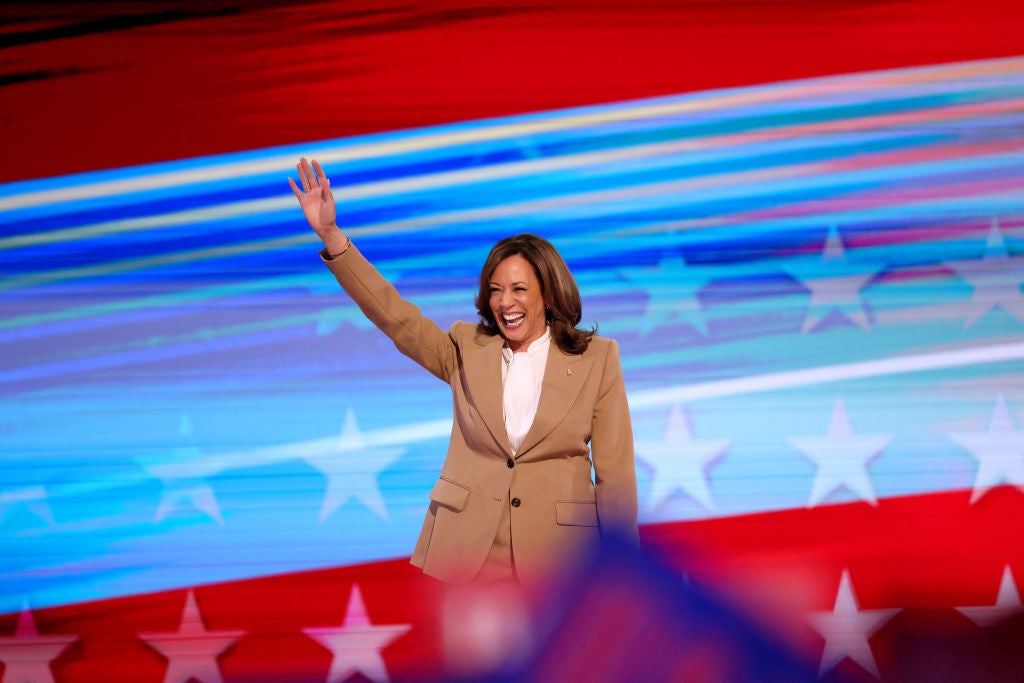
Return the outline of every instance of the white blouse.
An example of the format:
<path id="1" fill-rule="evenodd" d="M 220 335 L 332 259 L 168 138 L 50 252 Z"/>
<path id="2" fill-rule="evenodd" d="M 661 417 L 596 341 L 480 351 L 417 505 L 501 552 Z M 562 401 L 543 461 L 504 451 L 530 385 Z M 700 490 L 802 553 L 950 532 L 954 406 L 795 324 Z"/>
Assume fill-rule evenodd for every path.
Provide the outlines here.
<path id="1" fill-rule="evenodd" d="M 541 337 L 533 341 L 525 351 L 515 353 L 506 345 L 502 350 L 503 412 L 506 430 L 513 454 L 517 452 L 533 422 L 538 408 L 550 342 L 550 331 L 548 327 Z"/>

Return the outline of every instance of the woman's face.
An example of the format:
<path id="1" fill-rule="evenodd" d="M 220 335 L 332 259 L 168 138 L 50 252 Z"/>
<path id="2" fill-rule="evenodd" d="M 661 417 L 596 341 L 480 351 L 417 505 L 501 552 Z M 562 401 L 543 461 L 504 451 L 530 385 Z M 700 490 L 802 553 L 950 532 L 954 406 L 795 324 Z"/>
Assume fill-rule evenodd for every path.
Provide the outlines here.
<path id="1" fill-rule="evenodd" d="M 531 342 L 541 337 L 546 328 L 545 305 L 539 282 L 531 265 L 525 258 L 517 254 L 502 260 L 495 269 L 490 279 L 490 293 L 489 304 L 499 329 L 512 351 L 525 351 Z"/>

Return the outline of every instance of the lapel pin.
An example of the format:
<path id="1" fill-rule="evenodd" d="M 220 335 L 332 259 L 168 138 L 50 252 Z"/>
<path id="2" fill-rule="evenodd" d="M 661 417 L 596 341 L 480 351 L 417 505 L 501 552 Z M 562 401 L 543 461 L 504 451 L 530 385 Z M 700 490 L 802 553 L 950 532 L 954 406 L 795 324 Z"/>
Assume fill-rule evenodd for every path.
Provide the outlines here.
<path id="1" fill-rule="evenodd" d="M 567 376 L 574 376 L 574 373 L 572 369 L 568 367 L 567 372 Z"/>

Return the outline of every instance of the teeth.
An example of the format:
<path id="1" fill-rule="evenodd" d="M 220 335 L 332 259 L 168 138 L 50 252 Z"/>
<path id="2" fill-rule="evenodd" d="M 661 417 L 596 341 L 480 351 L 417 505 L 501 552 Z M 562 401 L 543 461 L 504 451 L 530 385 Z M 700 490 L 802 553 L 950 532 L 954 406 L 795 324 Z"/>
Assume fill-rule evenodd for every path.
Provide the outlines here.
<path id="1" fill-rule="evenodd" d="M 515 325 L 522 321 L 525 317 L 524 313 L 513 315 L 506 315 L 502 316 L 504 321 L 507 326 Z"/>

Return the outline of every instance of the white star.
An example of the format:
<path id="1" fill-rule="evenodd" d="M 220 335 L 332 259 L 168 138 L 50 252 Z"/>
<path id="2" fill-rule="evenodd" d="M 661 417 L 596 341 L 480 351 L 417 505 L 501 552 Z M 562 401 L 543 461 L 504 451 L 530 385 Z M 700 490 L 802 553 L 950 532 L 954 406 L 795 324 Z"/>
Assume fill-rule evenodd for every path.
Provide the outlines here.
<path id="1" fill-rule="evenodd" d="M 972 504 L 991 488 L 1002 483 L 1014 484 L 1024 492 L 1024 432 L 1018 432 L 1013 425 L 1004 397 L 1000 393 L 987 432 L 975 433 L 956 432 L 949 434 L 950 438 L 969 451 L 979 462 L 971 499 Z"/>
<path id="2" fill-rule="evenodd" d="M 356 672 L 376 681 L 389 681 L 389 675 L 380 651 L 412 628 L 410 624 L 373 626 L 369 619 L 358 584 L 353 584 L 343 624 L 339 627 L 323 627 L 303 628 L 303 632 L 332 652 L 333 656 L 326 683 L 340 683 Z"/>
<path id="3" fill-rule="evenodd" d="M 848 657 L 878 678 L 880 675 L 869 644 L 867 640 L 900 609 L 888 609 L 860 610 L 851 583 L 848 570 L 844 568 L 832 612 L 815 612 L 808 616 L 815 629 L 826 639 L 818 674 L 819 677 L 839 663 L 844 657 Z"/>
<path id="4" fill-rule="evenodd" d="M 2 523 L 8 510 L 16 505 L 22 505 L 40 519 L 52 527 L 56 524 L 47 501 L 47 495 L 44 486 L 35 486 L 11 490 L 0 493 L 0 523 Z"/>
<path id="5" fill-rule="evenodd" d="M 4 664 L 3 675 L 0 679 L 0 683 L 54 683 L 54 678 L 49 663 L 57 657 L 71 644 L 79 640 L 78 636 L 68 635 L 39 635 L 31 611 L 25 606 L 21 611 L 14 636 L 0 636 L 0 659 Z"/>
<path id="6" fill-rule="evenodd" d="M 811 290 L 811 297 L 801 331 L 806 333 L 814 329 L 835 310 L 865 330 L 871 330 L 871 324 L 859 292 L 866 283 L 874 277 L 879 268 L 871 266 L 867 271 L 863 265 L 852 265 L 847 263 L 843 244 L 836 228 L 831 226 L 823 252 L 821 264 L 816 264 L 812 267 L 804 266 L 794 266 L 787 269 L 805 286 Z"/>
<path id="7" fill-rule="evenodd" d="M 196 446 L 189 446 L 176 449 L 170 456 L 136 458 L 138 462 L 153 476 L 162 481 L 164 490 L 154 516 L 154 523 L 159 523 L 187 503 L 223 525 L 224 521 L 212 488 L 205 480 L 206 477 L 217 473 L 216 466 L 212 465 Z M 179 435 L 185 438 L 191 437 L 193 432 L 191 421 L 187 415 L 183 415 L 179 424 Z"/>
<path id="8" fill-rule="evenodd" d="M 988 312 L 998 307 L 1015 317 L 1019 322 L 1024 322 L 1024 292 L 1020 289 L 1024 279 L 1024 257 L 1009 256 L 998 222 L 994 221 L 986 241 L 986 251 L 982 259 L 976 259 L 946 262 L 945 265 L 974 288 L 971 300 L 967 305 L 967 313 L 963 328 L 968 328 Z"/>
<path id="9" fill-rule="evenodd" d="M 622 274 L 646 291 L 649 297 L 645 315 L 640 328 L 641 335 L 645 335 L 672 319 L 691 326 L 702 335 L 707 335 L 708 331 L 698 296 L 699 291 L 709 282 L 709 269 L 689 267 L 680 256 L 663 257 L 656 268 L 634 268 L 622 270 Z"/>
<path id="10" fill-rule="evenodd" d="M 853 435 L 842 397 L 836 398 L 827 434 L 823 437 L 791 437 L 789 442 L 815 464 L 817 472 L 807 507 L 814 507 L 843 485 L 860 498 L 876 507 L 877 499 L 866 468 L 891 439 L 892 435 Z"/>
<path id="11" fill-rule="evenodd" d="M 147 465 L 140 457 L 140 462 L 150 474 L 161 480 L 164 489 L 154 516 L 154 523 L 159 523 L 168 517 L 174 511 L 188 504 L 215 520 L 219 524 L 225 524 L 220 509 L 211 486 L 205 481 L 204 476 L 210 474 L 210 468 L 199 456 L 199 449 L 178 449 L 178 457 L 185 457 L 185 462 L 155 462 Z"/>
<path id="12" fill-rule="evenodd" d="M 167 658 L 168 664 L 163 683 L 187 683 L 192 677 L 204 683 L 224 683 L 217 661 L 217 656 L 247 632 L 243 630 L 223 631 L 207 631 L 191 589 L 187 594 L 179 631 L 166 633 L 139 633 L 140 638 Z"/>
<path id="13" fill-rule="evenodd" d="M 681 405 L 677 404 L 672 408 L 666 428 L 661 441 L 637 443 L 638 458 L 652 470 L 653 478 L 649 507 L 656 507 L 666 501 L 677 491 L 682 490 L 707 510 L 715 509 L 705 471 L 720 457 L 732 441 L 723 439 L 711 439 L 699 440 L 693 438 L 686 415 Z"/>
<path id="14" fill-rule="evenodd" d="M 337 451 L 326 455 L 302 456 L 304 460 L 327 476 L 328 482 L 319 517 L 322 523 L 338 508 L 351 498 L 357 498 L 384 520 L 389 517 L 377 479 L 380 473 L 405 452 L 405 448 L 385 448 L 367 449 L 364 443 L 353 412 L 348 410 Z"/>
<path id="15" fill-rule="evenodd" d="M 996 603 L 991 606 L 956 607 L 962 613 L 980 627 L 987 627 L 995 624 L 1010 616 L 1020 612 L 1024 609 L 1009 565 L 1005 565 L 998 592 Z"/>
<path id="16" fill-rule="evenodd" d="M 199 479 L 162 476 L 158 472 L 162 466 L 153 466 L 148 468 L 154 475 L 163 479 L 164 490 L 154 517 L 154 523 L 158 523 L 165 519 L 175 510 L 187 503 L 223 525 L 224 521 L 212 489 L 208 483 Z"/>

